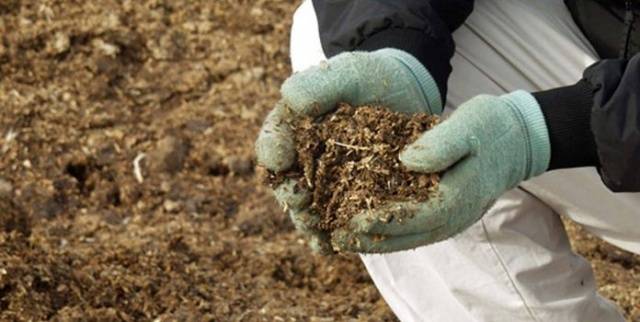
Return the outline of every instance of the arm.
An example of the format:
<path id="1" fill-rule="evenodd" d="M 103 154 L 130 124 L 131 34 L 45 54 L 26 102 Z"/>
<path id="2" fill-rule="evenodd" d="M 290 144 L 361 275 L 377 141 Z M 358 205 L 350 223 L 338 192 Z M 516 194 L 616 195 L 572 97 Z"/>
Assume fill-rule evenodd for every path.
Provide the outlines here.
<path id="1" fill-rule="evenodd" d="M 583 166 L 595 166 L 599 168 L 603 181 L 612 191 L 621 192 L 640 191 L 640 107 L 640 53 L 629 60 L 603 60 L 591 66 L 585 71 L 583 80 L 574 85 L 533 94 L 540 105 L 548 128 L 551 150 L 550 170 Z"/>
<path id="2" fill-rule="evenodd" d="M 391 1 L 369 0 L 346 0 L 338 1 L 312 0 L 317 16 L 322 46 L 327 57 L 332 57 L 340 53 L 350 51 L 372 51 L 384 48 L 393 48 L 402 50 L 412 55 L 427 69 L 436 82 L 443 100 L 446 96 L 447 81 L 451 71 L 450 60 L 454 53 L 454 45 L 451 33 L 465 21 L 473 9 L 474 0 L 401 0 Z"/>

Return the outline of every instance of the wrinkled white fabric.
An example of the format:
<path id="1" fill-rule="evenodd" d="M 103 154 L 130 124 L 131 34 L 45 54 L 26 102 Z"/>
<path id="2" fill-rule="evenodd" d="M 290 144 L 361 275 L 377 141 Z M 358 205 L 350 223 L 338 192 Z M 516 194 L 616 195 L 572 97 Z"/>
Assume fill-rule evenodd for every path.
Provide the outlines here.
<path id="1" fill-rule="evenodd" d="M 414 250 L 385 255 L 369 255 L 361 257 L 380 292 L 401 321 L 514 321 L 611 322 L 624 321 L 616 306 L 598 294 L 589 262 L 572 252 L 559 214 L 566 215 L 600 238 L 635 253 L 640 253 L 640 194 L 613 194 L 603 184 L 593 167 L 551 172 L 527 182 L 504 195 L 479 223 L 453 239 Z M 456 47 L 447 100 L 448 111 L 478 94 L 503 94 L 519 89 L 534 91 L 574 84 L 587 66 L 597 60 L 595 52 L 575 24 L 562 0 L 515 1 L 503 0 L 478 0 L 472 15 L 454 35 Z M 304 69 L 324 59 L 314 10 L 310 0 L 306 0 L 296 13 L 292 30 L 291 59 L 295 71 Z"/>

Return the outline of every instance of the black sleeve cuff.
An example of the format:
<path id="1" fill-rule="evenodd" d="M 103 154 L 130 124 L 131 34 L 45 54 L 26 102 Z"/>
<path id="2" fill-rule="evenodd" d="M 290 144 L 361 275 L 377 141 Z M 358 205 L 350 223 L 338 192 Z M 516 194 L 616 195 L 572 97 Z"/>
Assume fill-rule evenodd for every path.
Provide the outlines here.
<path id="1" fill-rule="evenodd" d="M 551 157 L 549 170 L 590 166 L 599 166 L 599 162 L 596 145 L 590 122 L 594 97 L 593 90 L 587 81 L 582 80 L 575 85 L 539 92 L 533 94 L 542 109 L 548 129 L 551 146 Z"/>
<path id="2" fill-rule="evenodd" d="M 429 72 L 436 82 L 444 102 L 447 92 L 447 82 L 452 69 L 450 62 L 454 52 L 454 44 L 450 35 L 444 36 L 440 38 L 434 38 L 418 30 L 410 29 L 388 29 L 372 35 L 356 47 L 355 50 L 372 51 L 384 48 L 393 48 L 402 50 L 412 55 L 421 62 Z"/>

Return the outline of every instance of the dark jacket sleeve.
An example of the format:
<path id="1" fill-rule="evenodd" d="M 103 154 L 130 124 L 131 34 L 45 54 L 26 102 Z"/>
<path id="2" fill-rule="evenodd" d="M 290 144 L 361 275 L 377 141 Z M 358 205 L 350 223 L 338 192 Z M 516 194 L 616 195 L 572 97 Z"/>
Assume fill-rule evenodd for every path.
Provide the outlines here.
<path id="1" fill-rule="evenodd" d="M 556 169 L 583 166 L 597 166 L 605 184 L 614 192 L 640 192 L 640 53 L 628 60 L 622 59 L 603 60 L 591 66 L 585 71 L 583 79 L 575 85 L 542 92 L 534 93 L 544 113 L 550 135 L 552 155 L 550 169 Z"/>
<path id="2" fill-rule="evenodd" d="M 449 61 L 454 53 L 454 45 L 451 33 L 463 23 L 473 9 L 473 0 L 312 0 L 317 15 L 323 49 L 329 58 L 342 52 L 360 50 L 371 51 L 383 48 L 394 48 L 403 50 L 413 55 L 425 66 L 437 83 L 442 97 L 446 97 L 447 81 L 452 69 Z"/>

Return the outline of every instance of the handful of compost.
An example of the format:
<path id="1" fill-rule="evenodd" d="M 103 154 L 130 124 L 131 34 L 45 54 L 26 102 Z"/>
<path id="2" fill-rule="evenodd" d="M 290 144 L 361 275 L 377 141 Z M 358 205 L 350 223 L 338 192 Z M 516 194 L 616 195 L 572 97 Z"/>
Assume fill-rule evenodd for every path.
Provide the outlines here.
<path id="1" fill-rule="evenodd" d="M 418 136 L 419 132 L 429 127 L 434 120 L 412 121 L 414 128 L 407 130 L 404 126 L 385 121 L 380 124 L 391 128 L 385 133 L 373 126 L 361 131 L 358 127 L 379 117 L 368 108 L 340 108 L 340 102 L 347 102 L 353 106 L 385 106 L 377 111 L 400 113 L 394 116 L 404 124 L 411 123 L 405 117 L 421 113 L 423 118 L 442 112 L 442 101 L 437 84 L 421 63 L 408 53 L 395 49 L 382 49 L 374 52 L 357 52 L 343 53 L 305 71 L 293 74 L 281 87 L 282 98 L 267 117 L 256 142 L 256 156 L 259 164 L 273 173 L 271 180 L 276 198 L 288 212 L 297 229 L 304 234 L 314 250 L 328 254 L 334 250 L 357 252 L 387 252 L 416 247 L 430 240 L 398 244 L 391 240 L 393 235 L 367 231 L 369 227 L 376 229 L 381 220 L 391 228 L 390 234 L 396 230 L 395 224 L 401 223 L 393 218 L 416 218 L 415 213 L 405 212 L 406 206 L 420 205 L 437 181 L 437 176 L 427 173 L 407 182 L 409 173 L 400 166 L 398 155 L 402 148 L 402 144 L 395 144 L 399 137 Z M 340 137 L 332 138 L 326 135 L 340 127 L 346 127 Z M 309 141 L 296 139 L 306 128 Z M 327 127 L 320 124 L 333 119 L 337 123 Z M 418 190 L 424 195 L 409 197 L 412 190 Z M 334 179 L 345 181 L 327 186 Z M 405 227 L 412 224 L 409 220 L 400 224 Z M 383 191 L 390 191 L 395 187 L 395 191 L 388 195 Z M 413 200 L 409 202 L 397 202 L 391 200 Z M 403 204 L 402 210 L 395 206 Z"/>
<path id="2" fill-rule="evenodd" d="M 403 223 L 411 214 L 391 210 L 388 205 L 394 202 L 423 202 L 435 195 L 440 174 L 410 172 L 399 162 L 398 155 L 406 145 L 414 141 L 438 122 L 438 117 L 422 113 L 409 115 L 392 111 L 383 107 L 368 106 L 354 107 L 342 102 L 335 111 L 317 118 L 305 117 L 299 118 L 289 125 L 294 135 L 297 157 L 297 162 L 289 170 L 279 173 L 271 172 L 267 181 L 274 189 L 291 179 L 296 183 L 288 187 L 298 192 L 308 191 L 310 196 L 308 213 L 315 218 L 307 227 L 332 237 L 344 239 L 352 232 L 378 221 L 386 223 L 392 222 Z M 345 242 L 349 246 L 360 247 L 358 238 L 333 244 L 333 251 L 341 251 Z M 372 239 L 383 240 L 384 234 L 371 234 Z M 380 209 L 385 209 L 381 217 Z"/>

